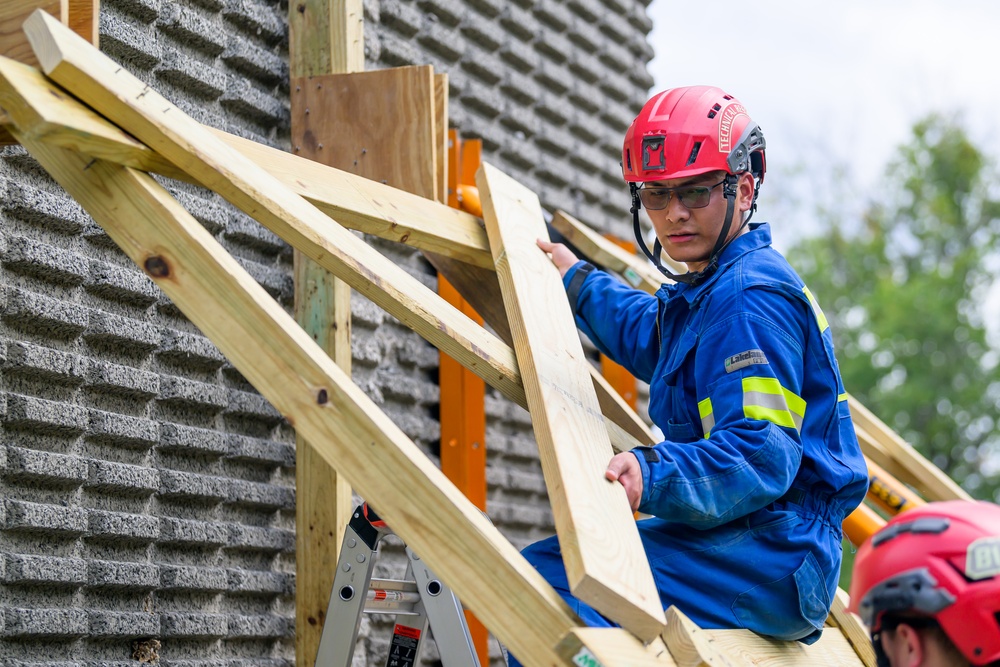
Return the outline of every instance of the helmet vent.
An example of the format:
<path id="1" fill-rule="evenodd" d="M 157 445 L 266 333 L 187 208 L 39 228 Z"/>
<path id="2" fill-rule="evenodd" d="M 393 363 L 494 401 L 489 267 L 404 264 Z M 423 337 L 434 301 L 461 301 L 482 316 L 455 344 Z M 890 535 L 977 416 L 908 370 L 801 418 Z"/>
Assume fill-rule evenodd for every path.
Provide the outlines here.
<path id="1" fill-rule="evenodd" d="M 714 118 L 717 114 L 717 112 L 721 110 L 721 104 L 716 103 L 708 113 L 707 117 L 710 119 Z"/>
<path id="2" fill-rule="evenodd" d="M 685 166 L 689 166 L 693 164 L 696 160 L 702 146 L 702 142 L 696 142 L 688 158 Z"/>
<path id="3" fill-rule="evenodd" d="M 632 168 L 631 154 L 630 150 L 626 148 L 625 154 L 626 164 L 626 168 L 628 171 L 632 171 L 633 167 Z"/>

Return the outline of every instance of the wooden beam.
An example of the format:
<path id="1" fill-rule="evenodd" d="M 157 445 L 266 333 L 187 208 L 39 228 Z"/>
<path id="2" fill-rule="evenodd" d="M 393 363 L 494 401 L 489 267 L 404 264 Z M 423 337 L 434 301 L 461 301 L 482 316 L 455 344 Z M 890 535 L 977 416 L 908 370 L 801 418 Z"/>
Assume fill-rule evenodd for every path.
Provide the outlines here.
<path id="1" fill-rule="evenodd" d="M 604 473 L 613 454 L 582 346 L 559 273 L 546 256 L 537 248 L 536 239 L 548 236 L 537 195 L 485 162 L 476 177 L 504 304 L 510 316 L 516 354 L 520 366 L 568 580 L 574 595 L 647 642 L 663 631 L 664 617 L 657 589 L 622 485 L 606 481 Z"/>
<path id="2" fill-rule="evenodd" d="M 209 131 L 346 227 L 449 257 L 492 270 L 493 264 L 483 223 L 477 217 L 375 181 L 339 170 L 205 126 Z M 71 148 L 100 158 L 181 180 L 197 182 L 194 178 L 80 103 L 36 70 L 0 56 L 0 80 L 6 84 L 0 92 L 0 108 L 12 104 L 19 108 L 7 110 L 23 133 L 55 145 Z"/>
<path id="3" fill-rule="evenodd" d="M 99 22 L 100 0 L 68 0 L 68 17 L 66 23 L 70 29 L 95 46 L 99 47 Z"/>
<path id="4" fill-rule="evenodd" d="M 264 170 L 247 161 L 155 91 L 40 12 L 28 19 L 29 35 L 51 77 L 129 132 L 155 149 L 201 182 L 253 217 L 399 319 L 507 395 L 524 404 L 523 391 L 512 350 L 493 335 L 476 325 L 421 283 L 297 195 Z"/>
<path id="5" fill-rule="evenodd" d="M 832 605 L 830 618 L 836 626 L 840 628 L 843 635 L 852 646 L 861 663 L 866 667 L 878 667 L 870 635 L 867 628 L 863 624 L 860 618 L 848 611 L 849 601 L 849 596 L 843 589 L 838 588 Z"/>
<path id="6" fill-rule="evenodd" d="M 296 440 L 297 539 L 296 556 L 296 663 L 298 667 L 312 666 L 317 653 L 343 535 L 354 505 L 350 486 L 339 472 L 320 457 L 318 450 L 297 433 Z M 289 3 L 289 58 L 291 79 L 313 74 L 359 71 L 364 67 L 362 0 L 303 0 Z M 299 251 L 294 250 L 295 313 L 297 321 L 349 376 L 352 364 L 351 329 L 351 287 Z M 291 132 L 293 139 L 301 134 L 305 112 L 299 96 L 291 96 Z M 306 151 L 301 157 L 314 160 L 324 156 Z M 363 39 L 353 39 L 352 29 L 358 29 Z"/>
<path id="7" fill-rule="evenodd" d="M 579 667 L 596 667 L 618 665 L 625 667 L 676 667 L 676 663 L 662 640 L 658 638 L 647 645 L 643 645 L 635 636 L 619 628 L 596 628 L 585 627 L 573 629 L 563 640 L 558 647 L 559 652 L 567 663 Z"/>
<path id="8" fill-rule="evenodd" d="M 21 141 L 48 172 L 84 207 L 131 259 L 137 263 L 281 414 L 316 447 L 325 460 L 345 474 L 363 496 L 376 500 L 378 513 L 485 622 L 504 643 L 534 666 L 564 664 L 553 647 L 578 621 L 559 596 L 500 533 L 374 403 L 350 379 L 190 214 L 148 175 L 25 138 Z M 480 568 L 492 573 L 482 578 Z"/>
<path id="9" fill-rule="evenodd" d="M 431 198 L 443 204 L 449 204 L 448 180 L 450 156 L 449 145 L 449 131 L 448 108 L 449 100 L 448 77 L 447 73 L 436 73 L 434 77 L 434 125 L 436 134 L 435 141 L 435 176 L 437 187 L 436 195 Z"/>
<path id="10" fill-rule="evenodd" d="M 807 645 L 798 642 L 769 639 L 748 630 L 712 630 L 700 628 L 676 607 L 670 607 L 667 611 L 668 624 L 665 639 L 671 654 L 679 667 L 826 667 L 862 667 L 864 663 L 838 628 L 827 627 L 820 638 L 815 644 Z"/>
<path id="11" fill-rule="evenodd" d="M 476 217 L 409 193 L 199 125 L 201 129 L 239 151 L 233 164 L 246 163 L 245 158 L 263 168 L 339 222 L 343 220 L 353 221 L 353 227 L 393 240 L 412 242 L 422 236 L 406 226 L 404 220 L 417 224 L 437 239 L 427 244 L 446 253 L 465 256 L 463 249 L 475 248 L 476 262 L 468 263 L 429 253 L 427 258 L 461 290 L 463 296 L 485 317 L 488 304 L 497 310 L 485 319 L 493 326 L 510 332 L 494 270 L 478 269 L 479 263 L 493 266 L 485 231 Z M 127 166 L 201 184 L 198 180 L 77 101 L 34 69 L 0 57 L 0 105 L 8 108 L 15 123 L 28 136 Z M 495 352 L 496 340 L 477 326 L 471 334 L 474 372 L 518 404 L 527 406 L 510 344 Z M 406 324 L 418 319 L 423 325 L 408 325 L 433 343 L 442 336 L 463 336 L 470 325 L 418 298 L 391 305 L 372 299 Z M 614 447 L 620 450 L 648 443 L 638 427 L 642 422 L 617 405 L 613 393 L 599 393 Z M 381 259 L 375 269 L 361 270 L 358 279 L 373 280 L 386 260 L 355 238 L 348 239 L 351 249 L 360 246 Z M 295 238 L 282 237 L 290 243 L 309 243 L 311 238 L 322 238 L 323 232 L 307 230 Z M 407 276 L 406 289 L 423 294 L 429 290 Z M 406 314 L 410 302 L 422 304 L 415 313 Z M 325 256 L 326 268 L 335 267 L 333 258 Z M 467 367 L 468 355 L 455 355 Z M 488 343 L 482 346 L 474 342 L 482 335 Z M 398 291 L 391 291 L 385 296 L 402 298 Z M 508 380 L 518 383 L 518 389 L 510 390 Z M 484 290 L 481 297 L 467 290 Z M 322 245 L 313 252 L 327 254 Z"/>
<path id="12" fill-rule="evenodd" d="M 926 499 L 935 501 L 959 499 L 964 500 L 972 500 L 971 496 L 938 468 L 931 463 L 851 395 L 849 402 L 852 419 L 859 431 L 859 441 L 865 435 L 862 446 L 866 454 L 874 450 L 883 450 L 896 463 L 897 469 L 892 471 L 891 466 L 879 461 L 880 465 L 888 469 L 900 479 L 911 484 L 921 491 Z"/>
<path id="13" fill-rule="evenodd" d="M 29 65 L 37 65 L 38 61 L 22 30 L 23 23 L 34 11 L 41 9 L 64 23 L 68 22 L 69 6 L 69 0 L 5 0 L 0 5 L 0 55 L 10 58 Z"/>

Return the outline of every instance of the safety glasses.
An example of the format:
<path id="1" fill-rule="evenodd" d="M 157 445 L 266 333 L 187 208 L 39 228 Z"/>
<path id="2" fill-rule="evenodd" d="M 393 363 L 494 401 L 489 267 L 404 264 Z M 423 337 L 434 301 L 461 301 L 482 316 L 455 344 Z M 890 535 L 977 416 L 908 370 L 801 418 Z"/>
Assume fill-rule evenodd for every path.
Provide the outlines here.
<path id="1" fill-rule="evenodd" d="M 725 182 L 725 178 L 712 186 L 683 186 L 675 188 L 655 187 L 640 187 L 638 192 L 641 203 L 648 210 L 663 210 L 668 206 L 672 196 L 676 194 L 680 203 L 690 209 L 706 207 L 710 202 L 712 190 Z"/>

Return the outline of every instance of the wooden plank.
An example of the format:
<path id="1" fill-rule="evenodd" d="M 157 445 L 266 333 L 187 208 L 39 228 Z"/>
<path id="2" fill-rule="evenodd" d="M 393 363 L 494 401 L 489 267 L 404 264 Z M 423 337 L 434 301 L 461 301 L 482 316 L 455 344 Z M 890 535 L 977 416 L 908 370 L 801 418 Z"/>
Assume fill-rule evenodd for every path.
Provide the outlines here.
<path id="1" fill-rule="evenodd" d="M 436 173 L 422 168 L 420 164 L 434 156 L 437 137 L 435 128 L 433 67 L 415 66 L 346 74 L 335 74 L 292 79 L 293 94 L 305 110 L 300 131 L 293 140 L 293 150 L 316 156 L 333 151 L 342 170 L 363 176 L 370 172 L 374 162 L 380 166 L 380 181 L 391 184 L 407 181 L 413 185 L 408 190 L 433 198 L 437 192 Z M 419 124 L 421 132 L 410 134 Z"/>
<path id="2" fill-rule="evenodd" d="M 96 47 L 99 46 L 99 22 L 100 0 L 68 0 L 68 18 L 66 22 L 69 28 Z"/>
<path id="3" fill-rule="evenodd" d="M 667 610 L 668 623 L 665 637 L 667 645 L 678 667 L 845 667 L 864 664 L 838 628 L 826 628 L 820 640 L 811 645 L 794 642 L 769 639 L 747 630 L 713 630 L 701 629 L 674 606 Z"/>
<path id="4" fill-rule="evenodd" d="M 553 646 L 578 622 L 562 600 L 489 521 L 453 486 L 417 446 L 376 406 L 195 219 L 146 174 L 25 139 L 27 149 L 71 195 L 75 197 L 131 259 L 137 263 L 282 415 L 315 446 L 324 458 L 344 473 L 365 497 L 376 499 L 379 513 L 488 625 L 506 645 L 536 665 L 562 664 Z M 492 573 L 490 578 L 480 576 L 480 567 Z"/>
<path id="5" fill-rule="evenodd" d="M 397 189 L 199 125 L 200 128 L 241 152 L 234 165 L 249 160 L 269 172 L 339 222 L 347 220 L 356 229 L 420 247 L 417 239 L 434 237 L 425 246 L 458 256 L 480 258 L 473 262 L 455 261 L 443 255 L 427 255 L 433 264 L 463 290 L 463 295 L 483 316 L 487 306 L 497 311 L 486 320 L 499 329 L 510 331 L 494 270 L 476 269 L 482 264 L 493 266 L 485 231 L 473 216 Z M 9 109 L 16 124 L 26 135 L 117 163 L 195 183 L 199 181 L 83 105 L 31 67 L 0 57 L 0 105 Z M 490 344 L 470 346 L 481 367 L 473 371 L 516 403 L 526 406 L 523 390 L 510 391 L 507 378 L 521 385 L 513 350 L 508 346 L 495 353 L 493 337 L 483 332 Z M 646 443 L 636 425 L 641 422 L 616 406 L 614 395 L 607 402 L 599 392 L 609 416 L 608 425 L 614 446 L 620 450 Z M 405 323 L 416 317 L 425 319 L 425 326 L 412 327 L 423 336 L 425 331 L 461 336 L 467 330 L 446 313 L 440 313 L 433 303 L 423 303 L 417 314 L 399 317 Z M 379 304 L 394 314 L 407 305 L 400 303 L 396 309 Z M 484 368 L 499 364 L 499 372 L 485 373 Z M 305 233 L 301 238 L 322 237 L 321 232 Z M 362 271 L 361 278 L 375 277 L 378 273 Z M 411 285 L 413 291 L 427 290 L 423 285 Z M 480 299 L 471 290 L 486 290 Z M 353 237 L 347 243 L 365 245 Z M 430 236 L 414 231 L 418 226 Z"/>
<path id="6" fill-rule="evenodd" d="M 485 162 L 476 176 L 504 303 L 510 318 L 516 354 L 518 358 L 570 587 L 573 594 L 645 641 L 660 635 L 665 621 L 658 593 L 622 486 L 607 481 L 603 475 L 613 454 L 579 337 L 558 271 L 536 245 L 536 239 L 548 236 L 537 195 Z"/>
<path id="7" fill-rule="evenodd" d="M 296 434 L 296 531 L 296 663 L 298 667 L 312 665 L 317 653 L 343 535 L 354 505 L 350 485 L 301 434 Z M 348 28 L 358 26 L 363 38 L 363 0 L 309 0 L 301 3 L 289 3 L 290 77 L 337 72 L 361 71 L 364 64 L 363 40 L 347 39 Z M 351 287 L 299 251 L 294 250 L 296 320 L 349 377 L 351 372 Z M 291 133 L 293 138 L 300 134 L 305 111 L 297 95 L 291 97 Z M 319 156 L 306 152 L 301 157 L 314 160 Z M 310 21 L 321 11 L 323 20 Z"/>
<path id="8" fill-rule="evenodd" d="M 247 161 L 164 98 L 71 33 L 36 12 L 29 21 L 29 34 L 52 77 L 132 134 L 150 146 L 299 249 L 438 347 L 457 359 L 505 395 L 524 404 L 524 395 L 512 350 L 493 335 L 476 325 L 421 283 L 277 181 L 269 173 Z"/>
<path id="9" fill-rule="evenodd" d="M 849 595 L 842 589 L 838 587 L 831 610 L 831 619 L 841 631 L 843 635 L 852 646 L 861 663 L 866 667 L 877 667 L 877 662 L 869 631 L 864 625 L 859 617 L 848 611 L 849 601 Z"/>
<path id="10" fill-rule="evenodd" d="M 584 628 L 575 628 L 559 643 L 558 650 L 566 662 L 577 667 L 674 667 L 678 664 L 673 659 L 662 639 L 657 639 L 645 646 L 633 635 L 619 628 Z"/>
<path id="11" fill-rule="evenodd" d="M 857 400 L 853 396 L 849 398 L 850 411 L 855 425 L 868 436 L 874 439 L 902 469 L 906 471 L 908 479 L 927 499 L 936 501 L 957 499 L 972 500 L 971 496 L 938 468 L 931 463 Z M 867 438 L 862 444 L 866 451 L 871 444 Z M 905 479 L 895 473 L 898 479 Z"/>

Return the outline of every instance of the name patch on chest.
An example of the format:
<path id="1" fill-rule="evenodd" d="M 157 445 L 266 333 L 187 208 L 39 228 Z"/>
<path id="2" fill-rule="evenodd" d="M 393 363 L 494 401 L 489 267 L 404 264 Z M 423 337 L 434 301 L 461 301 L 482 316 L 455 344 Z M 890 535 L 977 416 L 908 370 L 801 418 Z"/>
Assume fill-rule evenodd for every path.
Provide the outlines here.
<path id="1" fill-rule="evenodd" d="M 726 372 L 730 373 L 752 365 L 764 365 L 768 364 L 766 357 L 762 350 L 758 349 L 752 349 L 739 354 L 734 355 L 726 359 L 724 363 Z"/>

